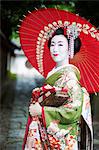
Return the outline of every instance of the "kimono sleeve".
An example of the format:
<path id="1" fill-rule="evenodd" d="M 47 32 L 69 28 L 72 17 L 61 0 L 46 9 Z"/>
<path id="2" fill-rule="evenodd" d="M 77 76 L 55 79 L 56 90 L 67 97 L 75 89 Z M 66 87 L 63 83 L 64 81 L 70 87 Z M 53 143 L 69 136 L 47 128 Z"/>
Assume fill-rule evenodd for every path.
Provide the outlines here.
<path id="1" fill-rule="evenodd" d="M 69 72 L 67 73 L 60 77 L 61 78 L 57 81 L 56 82 L 54 87 L 57 87 L 61 89 L 64 88 L 68 88 L 66 89 L 68 90 L 66 94 L 69 95 L 67 99 L 66 98 L 66 102 L 61 106 L 57 107 L 50 107 L 46 106 L 42 108 L 42 109 L 44 116 L 46 124 L 46 126 L 49 126 L 50 122 L 54 121 L 55 120 L 59 120 L 60 124 L 68 124 L 66 125 L 73 123 L 78 122 L 79 119 L 81 115 L 82 107 L 83 97 L 83 93 L 80 85 L 76 76 L 74 72 Z M 58 94 L 61 93 L 61 90 L 59 91 L 56 92 L 56 97 L 57 95 L 57 93 L 58 92 Z M 61 98 L 62 98 L 62 94 L 61 94 Z M 65 75 L 65 79 L 64 77 Z"/>

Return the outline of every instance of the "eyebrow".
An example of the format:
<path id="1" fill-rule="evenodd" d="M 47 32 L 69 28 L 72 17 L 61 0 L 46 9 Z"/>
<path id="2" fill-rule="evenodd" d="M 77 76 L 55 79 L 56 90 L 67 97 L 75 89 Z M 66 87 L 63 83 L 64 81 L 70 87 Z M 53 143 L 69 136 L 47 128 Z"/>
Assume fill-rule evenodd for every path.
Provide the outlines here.
<path id="1" fill-rule="evenodd" d="M 63 41 L 58 41 L 58 43 L 62 43 L 61 42 L 63 43 Z"/>
<path id="2" fill-rule="evenodd" d="M 63 41 L 58 41 L 58 43 L 63 43 Z M 51 43 L 55 43 L 53 40 Z"/>

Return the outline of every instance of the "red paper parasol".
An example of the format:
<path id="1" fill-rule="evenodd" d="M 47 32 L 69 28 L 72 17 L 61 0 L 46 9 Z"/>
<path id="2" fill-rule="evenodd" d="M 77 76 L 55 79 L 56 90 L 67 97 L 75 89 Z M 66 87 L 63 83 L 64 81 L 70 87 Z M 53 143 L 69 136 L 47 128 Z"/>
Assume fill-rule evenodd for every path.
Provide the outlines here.
<path id="1" fill-rule="evenodd" d="M 99 92 L 99 33 L 97 29 L 93 26 L 86 20 L 82 18 L 77 15 L 63 10 L 59 10 L 52 8 L 47 8 L 49 9 L 44 9 L 36 10 L 32 12 L 29 12 L 22 22 L 21 26 L 19 30 L 20 36 L 20 41 L 25 54 L 32 66 L 36 68 L 40 73 L 46 77 L 47 73 L 55 66 L 55 64 L 52 59 L 49 52 L 48 45 L 47 47 L 48 38 L 55 30 L 55 29 L 59 27 L 63 27 L 65 28 L 72 24 L 76 24 L 78 28 L 80 33 L 80 37 L 82 44 L 80 51 L 70 60 L 70 64 L 71 63 L 78 67 L 81 73 L 81 79 L 80 81 L 82 86 L 86 87 L 86 88 L 90 93 L 95 92 Z"/>

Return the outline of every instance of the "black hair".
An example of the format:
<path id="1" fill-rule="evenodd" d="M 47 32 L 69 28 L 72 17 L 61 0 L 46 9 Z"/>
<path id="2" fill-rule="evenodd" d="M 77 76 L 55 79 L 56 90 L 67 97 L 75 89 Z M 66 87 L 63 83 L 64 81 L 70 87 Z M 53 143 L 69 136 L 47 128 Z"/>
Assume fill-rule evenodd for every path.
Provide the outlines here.
<path id="1" fill-rule="evenodd" d="M 69 39 L 67 37 L 64 33 L 64 30 L 62 28 L 58 28 L 54 33 L 50 39 L 49 38 L 48 44 L 48 48 L 50 48 L 52 38 L 56 35 L 64 35 L 67 39 L 67 40 L 69 44 Z M 75 39 L 74 42 L 74 55 L 78 52 L 79 52 L 81 45 L 81 41 L 79 37 Z"/>

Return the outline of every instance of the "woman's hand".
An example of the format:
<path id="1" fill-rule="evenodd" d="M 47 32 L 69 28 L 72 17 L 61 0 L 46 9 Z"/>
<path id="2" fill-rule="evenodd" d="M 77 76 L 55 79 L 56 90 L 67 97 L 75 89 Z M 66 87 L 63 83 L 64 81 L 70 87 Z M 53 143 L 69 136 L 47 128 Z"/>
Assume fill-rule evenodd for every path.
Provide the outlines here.
<path id="1" fill-rule="evenodd" d="M 42 114 L 42 109 L 41 105 L 37 102 L 35 104 L 31 104 L 29 107 L 29 111 L 31 116 L 37 116 Z"/>

